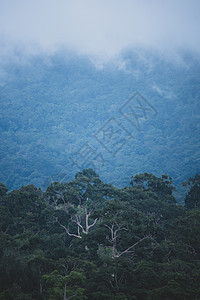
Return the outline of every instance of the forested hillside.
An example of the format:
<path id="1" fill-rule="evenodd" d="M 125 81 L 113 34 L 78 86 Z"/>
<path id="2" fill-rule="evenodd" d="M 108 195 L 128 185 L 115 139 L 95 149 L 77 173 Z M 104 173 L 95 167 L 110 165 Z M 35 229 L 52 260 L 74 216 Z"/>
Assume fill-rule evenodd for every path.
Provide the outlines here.
<path id="1" fill-rule="evenodd" d="M 1 138 L 0 151 L 1 158 L 0 165 L 0 181 L 6 184 L 9 190 L 32 183 L 38 187 L 45 188 L 53 181 L 70 182 L 77 171 L 90 167 L 96 170 L 104 181 L 120 187 L 128 184 L 130 176 L 139 173 L 149 172 L 160 176 L 165 173 L 172 177 L 176 186 L 180 189 L 180 183 L 193 176 L 200 171 L 199 117 L 200 103 L 200 61 L 188 52 L 180 52 L 179 55 L 166 57 L 152 51 L 139 50 L 136 52 L 126 51 L 115 60 L 106 63 L 62 51 L 53 55 L 37 55 L 25 58 L 20 51 L 15 56 L 6 58 L 1 64 L 0 99 L 1 103 L 0 120 L 0 134 Z M 134 104 L 134 110 L 131 115 L 122 110 L 127 107 L 131 108 L 131 102 L 127 102 L 137 91 L 140 99 L 133 98 Z M 108 131 L 108 127 L 119 134 L 118 146 Z M 183 202 L 183 193 L 179 192 L 178 200 Z M 105 135 L 107 129 L 107 142 Z M 143 106 L 143 111 L 139 105 Z"/>
<path id="2" fill-rule="evenodd" d="M 44 191 L 32 185 L 23 186 L 19 189 L 9 192 L 4 184 L 0 184 L 0 299 L 5 300 L 37 300 L 41 299 L 56 300 L 66 299 L 83 300 L 103 300 L 110 299 L 129 300 L 133 299 L 144 300 L 184 300 L 200 299 L 199 277 L 200 271 L 200 175 L 197 174 L 184 183 L 188 190 L 184 206 L 178 205 L 172 193 L 174 188 L 171 178 L 166 175 L 158 177 L 150 173 L 138 174 L 131 177 L 129 186 L 118 188 L 109 183 L 104 183 L 93 169 L 85 169 L 81 172 L 77 172 L 74 179 L 67 183 L 54 182 Z"/>

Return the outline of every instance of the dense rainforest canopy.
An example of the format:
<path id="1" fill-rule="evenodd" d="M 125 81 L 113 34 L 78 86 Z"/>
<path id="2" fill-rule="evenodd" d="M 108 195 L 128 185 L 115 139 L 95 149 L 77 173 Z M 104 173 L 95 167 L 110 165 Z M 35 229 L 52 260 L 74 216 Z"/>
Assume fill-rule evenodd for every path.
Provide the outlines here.
<path id="1" fill-rule="evenodd" d="M 200 300 L 200 33 L 200 0 L 143 1 L 139 0 L 58 0 L 32 0 L 0 1 L 0 300 Z"/>
<path id="2" fill-rule="evenodd" d="M 181 51 L 175 55 L 163 56 L 158 52 L 145 49 L 133 50 L 126 50 L 117 58 L 105 64 L 85 56 L 77 55 L 68 51 L 63 51 L 50 55 L 39 55 L 24 57 L 24 53 L 19 51 L 13 56 L 1 61 L 0 90 L 1 111 L 0 116 L 0 134 L 1 138 L 0 151 L 0 182 L 4 182 L 9 190 L 19 188 L 24 185 L 31 183 L 38 187 L 45 188 L 53 181 L 64 181 L 73 180 L 75 173 L 83 169 L 92 168 L 100 175 L 103 181 L 121 187 L 128 184 L 132 175 L 147 172 L 160 176 L 164 173 L 172 177 L 177 190 L 176 197 L 180 202 L 184 196 L 181 192 L 181 183 L 200 172 L 200 130 L 199 126 L 200 96 L 200 59 L 188 51 Z M 101 131 L 111 118 L 116 127 L 116 131 L 121 130 L 118 146 L 102 143 Z M 132 102 L 126 102 L 138 91 L 143 98 L 142 105 L 147 107 L 144 111 L 138 108 L 139 104 L 135 98 Z M 125 118 L 127 105 L 132 107 L 138 117 L 137 120 Z M 89 161 L 84 153 L 90 149 Z"/>
<path id="3" fill-rule="evenodd" d="M 157 177 L 151 173 L 138 174 L 130 178 L 130 184 L 122 188 L 118 188 L 101 180 L 93 169 L 85 169 L 75 174 L 74 180 L 66 183 L 52 182 L 45 191 L 32 185 L 23 186 L 19 189 L 9 192 L 4 183 L 0 184 L 0 300 L 28 300 L 35 299 L 53 300 L 66 299 L 83 300 L 129 299 L 150 300 L 200 299 L 199 281 L 200 277 L 200 175 L 196 174 L 193 178 L 188 179 L 184 184 L 187 189 L 184 206 L 177 204 L 173 194 L 174 188 L 172 179 L 166 175 Z"/>

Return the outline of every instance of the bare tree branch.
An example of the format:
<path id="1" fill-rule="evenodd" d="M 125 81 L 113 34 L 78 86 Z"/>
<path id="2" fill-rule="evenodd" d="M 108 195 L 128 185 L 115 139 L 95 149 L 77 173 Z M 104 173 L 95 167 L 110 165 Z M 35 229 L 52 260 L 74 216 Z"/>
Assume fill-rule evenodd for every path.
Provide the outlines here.
<path id="1" fill-rule="evenodd" d="M 98 219 L 97 217 L 92 224 L 88 226 L 88 230 L 95 225 Z"/>
<path id="2" fill-rule="evenodd" d="M 95 225 L 98 220 L 98 218 L 95 219 L 92 224 L 89 225 L 89 218 L 92 213 L 94 209 L 92 209 L 88 212 L 87 208 L 80 204 L 80 207 L 84 209 L 85 215 L 84 214 L 85 222 L 85 229 L 84 226 L 82 224 L 82 220 L 81 216 L 76 215 L 71 217 L 71 222 L 74 222 L 77 226 L 78 235 L 76 234 L 70 233 L 68 229 L 57 220 L 57 221 L 61 227 L 65 229 L 66 233 L 70 236 L 73 236 L 78 238 L 82 238 L 80 234 L 80 229 L 83 234 L 88 234 L 91 227 L 95 226 Z"/>
<path id="3" fill-rule="evenodd" d="M 115 256 L 118 257 L 118 258 L 122 256 L 123 254 L 127 253 L 133 248 L 139 244 L 139 243 L 148 238 L 150 237 L 148 236 L 145 237 L 141 239 L 137 242 L 119 254 Z"/>
<path id="4" fill-rule="evenodd" d="M 125 227 L 122 226 L 124 225 L 120 225 L 115 221 L 112 225 L 104 224 L 103 225 L 107 228 L 108 228 L 110 232 L 111 237 L 109 240 L 109 237 L 106 238 L 111 244 L 113 254 L 113 258 L 114 257 L 118 258 L 127 253 L 133 252 L 131 250 L 139 244 L 139 243 L 148 238 L 153 238 L 150 236 L 144 236 L 143 238 L 135 237 L 139 239 L 139 241 L 135 243 L 119 254 L 117 254 L 117 241 L 118 233 L 123 230 L 128 231 L 129 229 Z"/>
<path id="5" fill-rule="evenodd" d="M 61 227 L 65 229 L 66 232 L 69 236 L 73 236 L 77 238 L 82 238 L 82 237 L 78 231 L 78 235 L 71 233 L 70 233 L 68 228 L 60 223 L 58 220 L 58 218 L 56 218 L 56 220 Z"/>

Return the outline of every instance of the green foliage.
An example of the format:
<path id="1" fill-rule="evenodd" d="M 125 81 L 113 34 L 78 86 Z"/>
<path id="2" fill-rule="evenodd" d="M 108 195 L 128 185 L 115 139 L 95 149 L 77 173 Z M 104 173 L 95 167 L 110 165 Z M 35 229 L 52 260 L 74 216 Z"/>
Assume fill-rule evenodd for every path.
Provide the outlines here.
<path id="1" fill-rule="evenodd" d="M 77 300 L 82 300 L 87 299 L 84 294 L 85 294 L 85 289 L 83 288 L 84 284 L 85 278 L 81 273 L 74 271 L 72 271 L 69 275 L 65 276 L 60 275 L 58 271 L 56 270 L 55 270 L 48 275 L 44 275 L 43 277 L 45 284 L 45 288 L 44 299 L 57 300 L 63 299 L 63 296 L 65 293 L 65 297 L 64 299 L 68 299 L 73 298 Z"/>
<path id="2" fill-rule="evenodd" d="M 63 299 L 62 298 L 62 296 L 64 292 L 64 280 L 63 276 L 61 276 L 57 270 L 55 270 L 48 275 L 44 275 L 43 278 L 46 286 L 45 291 L 44 299 L 57 300 Z"/>
<path id="3" fill-rule="evenodd" d="M 161 179 L 152 174 L 144 173 L 145 174 L 140 174 L 133 177 L 132 178 L 130 184 L 138 186 L 143 189 L 156 194 L 161 200 L 164 198 L 164 200 L 170 203 L 175 203 L 175 199 L 172 195 L 172 193 L 175 189 L 172 184 L 172 179 L 166 175 L 162 175 Z"/>
<path id="4" fill-rule="evenodd" d="M 182 184 L 185 186 L 189 186 L 190 188 L 189 192 L 188 193 L 185 198 L 185 206 L 189 209 L 196 208 L 200 208 L 200 175 L 198 174 L 197 174 L 193 177 L 195 178 L 191 178 L 184 183 Z"/>
<path id="5" fill-rule="evenodd" d="M 0 197 L 5 196 L 8 190 L 8 188 L 2 183 L 0 183 Z"/>
<path id="6" fill-rule="evenodd" d="M 129 187 L 118 188 L 103 182 L 93 170 L 89 169 L 76 174 L 75 179 L 68 183 L 53 182 L 44 192 L 32 185 L 25 186 L 18 190 L 8 193 L 4 184 L 1 198 L 0 239 L 0 299 L 4 300 L 21 299 L 53 300 L 74 299 L 78 300 L 115 299 L 124 300 L 139 299 L 146 300 L 167 299 L 182 300 L 199 299 L 200 295 L 199 283 L 200 263 L 200 211 L 197 207 L 190 209 L 179 205 L 172 201 L 173 182 L 166 174 L 161 177 L 146 173 L 133 176 Z M 194 185 L 198 185 L 199 175 L 188 180 L 192 189 Z M 88 226 L 92 225 L 87 232 L 81 231 L 82 227 L 86 230 L 86 215 L 88 215 Z M 80 235 L 78 235 L 77 226 L 79 227 Z"/>

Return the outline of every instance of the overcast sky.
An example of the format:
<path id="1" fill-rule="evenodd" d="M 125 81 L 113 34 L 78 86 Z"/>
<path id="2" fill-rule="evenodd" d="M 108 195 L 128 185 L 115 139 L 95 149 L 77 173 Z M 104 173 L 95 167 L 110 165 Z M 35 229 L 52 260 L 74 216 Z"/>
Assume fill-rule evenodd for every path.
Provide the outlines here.
<path id="1" fill-rule="evenodd" d="M 164 49 L 173 48 L 178 49 L 183 47 L 200 53 L 200 0 L 17 0 L 0 0 L 0 35 L 1 45 L 10 45 L 16 43 L 25 45 L 27 48 L 32 49 L 36 46 L 45 50 L 55 50 L 60 47 L 65 46 L 75 51 L 82 53 L 98 55 L 115 55 L 126 48 L 142 46 Z"/>

